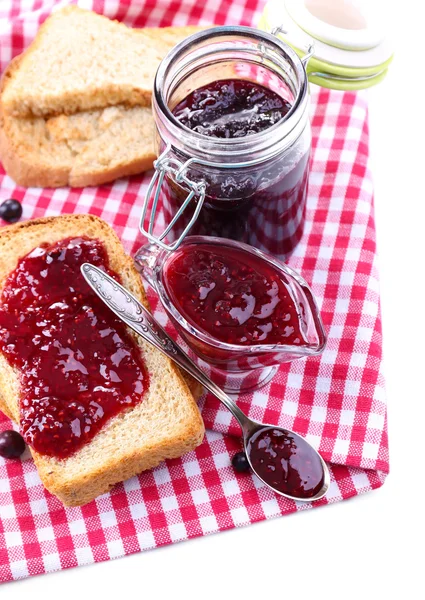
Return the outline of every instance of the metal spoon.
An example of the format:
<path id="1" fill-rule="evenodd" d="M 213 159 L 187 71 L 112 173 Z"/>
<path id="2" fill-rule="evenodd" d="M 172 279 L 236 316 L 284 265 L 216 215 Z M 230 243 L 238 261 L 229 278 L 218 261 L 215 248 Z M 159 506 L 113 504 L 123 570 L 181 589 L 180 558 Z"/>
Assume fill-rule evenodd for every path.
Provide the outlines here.
<path id="1" fill-rule="evenodd" d="M 327 493 L 330 483 L 330 476 L 328 467 L 316 450 L 300 435 L 285 429 L 271 425 L 258 422 L 247 417 L 231 398 L 224 393 L 187 355 L 169 336 L 153 317 L 133 295 L 103 271 L 88 263 L 84 263 L 81 267 L 81 271 L 88 284 L 99 297 L 124 323 L 174 361 L 221 401 L 237 420 L 242 430 L 245 452 L 252 470 L 260 480 L 275 492 L 281 495 L 294 500 L 311 502 L 320 499 Z M 302 497 L 284 493 L 266 481 L 256 470 L 251 461 L 251 454 L 253 441 L 263 430 L 282 432 L 282 434 L 302 441 L 304 446 L 308 446 L 320 461 L 323 472 L 321 488 L 311 497 Z"/>

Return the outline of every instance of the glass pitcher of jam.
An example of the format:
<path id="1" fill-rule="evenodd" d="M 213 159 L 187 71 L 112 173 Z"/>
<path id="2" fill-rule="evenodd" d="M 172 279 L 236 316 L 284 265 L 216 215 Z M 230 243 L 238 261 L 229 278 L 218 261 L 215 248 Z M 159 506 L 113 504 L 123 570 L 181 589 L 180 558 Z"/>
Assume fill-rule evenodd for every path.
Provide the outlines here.
<path id="1" fill-rule="evenodd" d="M 308 58 L 300 59 L 293 49 L 273 35 L 247 27 L 219 27 L 197 33 L 175 47 L 161 63 L 155 79 L 153 98 L 153 112 L 156 125 L 158 158 L 155 164 L 156 170 L 146 196 L 143 231 L 149 240 L 165 248 L 176 249 L 186 234 L 228 238 L 246 243 L 282 259 L 288 257 L 300 239 L 303 231 L 308 182 L 311 135 L 308 111 L 308 87 L 305 65 Z M 157 234 L 158 221 L 156 211 L 162 205 L 162 235 Z"/>
<path id="2" fill-rule="evenodd" d="M 319 354 L 323 351 L 326 339 L 317 304 L 309 287 L 302 277 L 283 263 L 248 245 L 232 240 L 207 236 L 188 236 L 176 251 L 170 251 L 151 243 L 141 248 L 135 256 L 136 265 L 144 277 L 156 292 L 177 330 L 201 363 L 209 368 L 211 377 L 230 394 L 252 391 L 270 381 L 276 372 L 280 363 Z"/>

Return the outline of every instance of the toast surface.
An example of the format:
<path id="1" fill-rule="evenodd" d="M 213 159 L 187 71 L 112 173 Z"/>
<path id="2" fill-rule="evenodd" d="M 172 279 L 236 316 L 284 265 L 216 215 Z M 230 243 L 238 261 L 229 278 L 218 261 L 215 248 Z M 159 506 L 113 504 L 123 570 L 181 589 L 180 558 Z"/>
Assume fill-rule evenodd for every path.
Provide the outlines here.
<path id="1" fill-rule="evenodd" d="M 80 187 L 101 185 L 119 178 L 143 172 L 151 168 L 156 157 L 154 146 L 154 122 L 149 106 L 128 106 L 123 104 L 69 114 L 72 110 L 66 103 L 66 98 L 62 99 L 64 103 L 62 113 L 55 116 L 32 116 L 23 118 L 11 115 L 7 109 L 8 96 L 15 94 L 16 83 L 25 75 L 26 52 L 13 60 L 3 74 L 0 87 L 0 159 L 9 175 L 20 185 L 27 187 Z M 192 34 L 204 28 L 189 26 L 185 27 L 151 28 L 130 30 L 141 47 L 151 46 L 161 60 L 173 46 Z M 69 6 L 61 20 L 57 18 L 60 12 L 54 16 L 50 27 L 57 27 L 56 23 L 66 19 L 66 15 L 91 20 L 94 13 Z M 112 105 L 116 99 L 114 95 L 108 102 Z M 150 106 L 151 86 L 147 93 Z M 100 16 L 101 23 L 109 20 Z"/>
<path id="2" fill-rule="evenodd" d="M 104 16 L 75 6 L 68 6 L 52 14 L 40 28 L 33 42 L 23 54 L 19 69 L 15 69 L 3 98 L 4 109 L 6 113 L 16 117 L 45 116 L 68 114 L 122 104 L 149 107 L 155 74 L 160 62 L 172 47 L 193 33 L 205 28 L 195 26 L 181 27 L 134 29 Z"/>
<path id="3" fill-rule="evenodd" d="M 150 108 L 118 106 L 68 115 L 61 115 L 49 118 L 36 117 L 23 119 L 5 115 L 0 98 L 0 159 L 7 173 L 20 185 L 27 187 L 59 187 L 64 186 L 81 187 L 98 185 L 151 169 L 156 156 L 154 149 L 154 123 Z"/>
<path id="4" fill-rule="evenodd" d="M 151 169 L 156 156 L 154 149 L 154 124 L 150 108 L 117 106 L 104 109 L 54 117 L 47 119 L 40 117 L 22 119 L 5 115 L 0 102 L 0 159 L 6 171 L 17 184 L 27 187 L 60 187 L 64 186 L 79 187 L 100 185 L 117 179 L 145 171 Z"/>
<path id="5" fill-rule="evenodd" d="M 141 403 L 113 417 L 88 444 L 66 459 L 56 459 L 31 451 L 43 484 L 67 506 L 75 506 L 85 504 L 107 491 L 117 483 L 157 465 L 166 458 L 178 457 L 194 448 L 201 443 L 204 433 L 204 425 L 197 406 L 187 384 L 175 364 L 140 337 L 130 332 L 140 348 L 150 376 L 150 386 Z M 6 279 L 16 266 L 19 259 L 43 242 L 53 243 L 67 237 L 84 236 L 101 240 L 107 249 L 111 268 L 121 275 L 123 285 L 128 289 L 147 307 L 147 300 L 140 278 L 130 257 L 126 255 L 116 234 L 104 221 L 91 215 L 65 215 L 20 223 L 0 230 L 0 290 Z M 0 409 L 19 424 L 19 372 L 8 363 L 0 352 Z"/>
<path id="6" fill-rule="evenodd" d="M 15 71 L 3 99 L 5 112 L 14 116 L 22 117 L 67 114 L 124 103 L 131 105 L 149 106 L 153 79 L 161 58 L 160 54 L 153 45 L 146 45 L 136 31 L 101 15 L 73 6 L 68 6 L 52 14 L 40 28 L 34 41 L 23 54 L 19 70 Z"/>

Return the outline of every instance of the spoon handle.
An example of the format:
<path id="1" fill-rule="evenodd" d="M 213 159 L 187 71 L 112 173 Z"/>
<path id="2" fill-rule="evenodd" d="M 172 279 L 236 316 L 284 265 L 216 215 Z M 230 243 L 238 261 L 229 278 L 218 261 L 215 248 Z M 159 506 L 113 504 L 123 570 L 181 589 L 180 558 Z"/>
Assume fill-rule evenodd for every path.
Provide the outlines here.
<path id="1" fill-rule="evenodd" d="M 84 263 L 81 267 L 81 271 L 87 283 L 104 303 L 124 322 L 133 330 L 163 353 L 174 361 L 220 400 L 233 415 L 239 423 L 243 431 L 251 422 L 230 397 L 205 374 L 172 339 L 147 310 L 132 294 L 103 271 L 89 263 Z"/>

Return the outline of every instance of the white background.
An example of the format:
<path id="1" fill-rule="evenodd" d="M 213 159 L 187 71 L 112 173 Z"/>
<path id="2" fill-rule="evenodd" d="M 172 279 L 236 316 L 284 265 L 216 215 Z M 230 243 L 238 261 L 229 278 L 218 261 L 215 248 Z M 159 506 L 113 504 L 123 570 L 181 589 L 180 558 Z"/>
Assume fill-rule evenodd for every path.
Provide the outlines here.
<path id="1" fill-rule="evenodd" d="M 125 598 L 186 599 L 233 598 L 345 600 L 397 598 L 412 600 L 425 598 L 424 497 L 418 492 L 425 489 L 424 448 L 425 360 L 425 250 L 425 145 L 424 44 L 425 11 L 421 0 L 405 0 L 399 4 L 395 15 L 396 55 L 388 76 L 382 84 L 368 91 L 370 112 L 371 166 L 374 177 L 384 336 L 384 354 L 388 399 L 391 472 L 382 488 L 358 498 L 243 528 L 95 565 L 27 579 L 0 586 L 0 599 L 24 600 L 43 598 L 60 600 Z"/>

